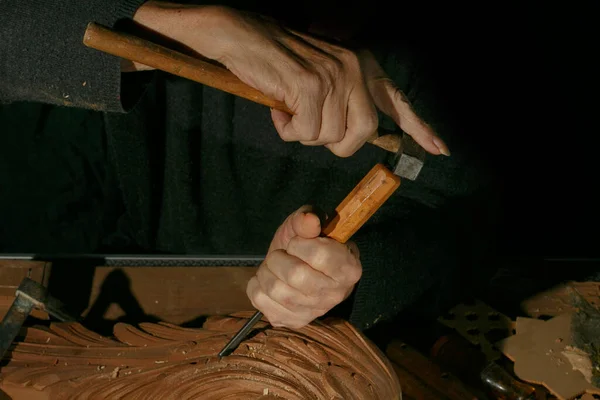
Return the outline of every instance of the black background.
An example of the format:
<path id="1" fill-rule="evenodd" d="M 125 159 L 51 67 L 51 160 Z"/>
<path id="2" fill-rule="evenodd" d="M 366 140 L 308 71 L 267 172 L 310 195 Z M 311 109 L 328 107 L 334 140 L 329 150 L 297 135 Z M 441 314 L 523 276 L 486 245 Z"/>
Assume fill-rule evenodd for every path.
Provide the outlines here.
<path id="1" fill-rule="evenodd" d="M 490 162 L 502 183 L 503 224 L 498 226 L 502 251 L 507 257 L 582 258 L 599 256 L 598 236 L 597 185 L 596 139 L 598 135 L 596 97 L 593 84 L 597 63 L 594 58 L 596 33 L 595 24 L 588 20 L 593 13 L 576 2 L 560 7 L 538 7 L 508 2 L 474 5 L 427 2 L 393 2 L 371 1 L 367 3 L 305 2 L 301 5 L 245 1 L 235 5 L 285 17 L 289 20 L 308 20 L 318 13 L 340 19 L 352 18 L 381 36 L 408 42 L 428 63 L 448 105 L 448 112 L 455 116 L 482 158 Z M 2 171 L 13 179 L 5 184 L 0 204 L 4 210 L 15 206 L 24 208 L 23 212 L 5 212 L 5 222 L 13 215 L 27 214 L 26 210 L 40 200 L 15 204 L 9 185 L 39 187 L 41 183 L 19 181 L 19 169 L 28 167 L 22 162 Z M 3 238 L 15 237 L 16 231 L 19 221 L 12 221 L 1 229 Z M 9 241 L 0 245 L 1 252 L 13 252 Z M 19 138 L 3 137 L 5 149 L 10 147 L 9 139 L 18 142 Z M 61 128 L 60 121 L 54 121 L 58 133 Z M 90 216 L 91 224 L 102 217 Z M 47 185 L 51 178 L 45 177 L 43 183 Z"/>

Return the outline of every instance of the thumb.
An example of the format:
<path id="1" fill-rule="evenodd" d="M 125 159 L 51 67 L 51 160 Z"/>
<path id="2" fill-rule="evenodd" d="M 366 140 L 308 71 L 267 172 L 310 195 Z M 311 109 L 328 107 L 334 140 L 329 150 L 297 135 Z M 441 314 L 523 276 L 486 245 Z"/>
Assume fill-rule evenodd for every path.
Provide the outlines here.
<path id="1" fill-rule="evenodd" d="M 437 155 L 442 154 L 448 156 L 450 155 L 449 149 L 442 139 L 438 137 L 431 127 L 416 114 L 406 96 L 396 85 L 383 70 L 377 61 L 371 53 L 364 51 L 361 55 L 361 63 L 363 67 L 368 88 L 375 104 L 381 111 L 393 119 L 397 125 L 427 151 L 432 154 Z"/>
<path id="2" fill-rule="evenodd" d="M 321 232 L 321 225 L 319 217 L 314 213 L 311 206 L 304 205 L 289 216 L 286 219 L 277 230 L 269 248 L 269 252 L 282 249 L 286 250 L 290 240 L 294 237 L 299 236 L 303 238 L 309 239 L 318 237 Z"/>

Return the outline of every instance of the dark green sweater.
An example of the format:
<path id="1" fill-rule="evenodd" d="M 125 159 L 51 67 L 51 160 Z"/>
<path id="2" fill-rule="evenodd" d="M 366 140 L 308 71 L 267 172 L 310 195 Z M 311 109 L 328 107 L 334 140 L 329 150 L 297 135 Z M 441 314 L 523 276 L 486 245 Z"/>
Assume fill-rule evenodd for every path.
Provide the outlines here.
<path id="1" fill-rule="evenodd" d="M 84 47 L 80 42 L 89 20 L 112 26 L 119 20 L 129 18 L 142 0 L 78 1 L 3 1 L 0 5 L 0 88 L 2 141 L 0 177 L 5 181 L 1 216 L 5 222 L 0 233 L 0 252 L 90 252 L 134 246 L 143 252 L 216 255 L 264 255 L 274 232 L 287 215 L 305 203 L 331 211 L 376 163 L 385 161 L 385 152 L 368 144 L 351 158 L 339 159 L 325 149 L 283 142 L 274 130 L 267 108 L 161 72 L 139 73 L 121 77 L 118 59 Z M 393 37 L 393 46 L 365 37 L 379 44 L 378 55 L 384 67 L 413 103 L 420 115 L 435 127 L 453 152 L 452 158 L 430 156 L 417 182 L 403 181 L 400 188 L 354 237 L 360 248 L 364 272 L 353 297 L 351 320 L 361 329 L 391 317 L 433 291 L 455 288 L 470 275 L 485 240 L 478 230 L 486 228 L 492 201 L 485 170 L 477 163 L 460 131 L 444 113 L 444 103 L 435 95 L 434 86 L 407 47 Z M 383 116 L 380 124 L 387 129 L 397 129 Z M 48 181 L 48 174 L 59 174 L 66 170 L 58 181 Z"/>

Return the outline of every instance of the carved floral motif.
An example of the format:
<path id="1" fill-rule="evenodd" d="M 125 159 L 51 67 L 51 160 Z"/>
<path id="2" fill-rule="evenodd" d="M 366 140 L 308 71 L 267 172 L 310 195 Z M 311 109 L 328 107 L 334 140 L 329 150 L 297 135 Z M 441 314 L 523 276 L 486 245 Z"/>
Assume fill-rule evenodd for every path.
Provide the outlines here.
<path id="1" fill-rule="evenodd" d="M 247 320 L 249 313 L 241 313 L 232 316 L 208 318 L 202 328 L 186 328 L 164 323 L 143 323 L 138 328 L 120 323 L 114 327 L 114 338 L 103 337 L 76 323 L 57 323 L 47 327 L 28 328 L 26 334 L 7 355 L 8 363 L 0 369 L 0 388 L 13 399 L 175 399 L 179 400 L 194 399 L 218 400 L 241 399 L 286 399 L 293 400 L 322 399 L 351 399 L 386 400 L 401 399 L 399 382 L 387 358 L 370 342 L 347 322 L 335 319 L 316 321 L 303 329 L 293 330 L 269 327 L 264 321 L 257 324 L 258 333 L 244 341 L 233 354 L 221 360 L 217 357 L 219 351 Z"/>

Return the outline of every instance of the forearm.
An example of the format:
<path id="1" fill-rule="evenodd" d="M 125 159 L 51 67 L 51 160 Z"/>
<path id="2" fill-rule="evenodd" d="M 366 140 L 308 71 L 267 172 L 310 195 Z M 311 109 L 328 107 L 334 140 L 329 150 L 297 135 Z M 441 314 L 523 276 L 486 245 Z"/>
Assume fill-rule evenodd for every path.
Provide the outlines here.
<path id="1" fill-rule="evenodd" d="M 220 61 L 226 51 L 232 50 L 226 48 L 226 32 L 228 28 L 223 26 L 226 22 L 224 16 L 228 8 L 217 5 L 208 5 L 182 4 L 170 2 L 150 0 L 144 3 L 136 12 L 133 17 L 135 28 L 148 35 L 153 36 L 160 42 L 166 42 L 171 45 L 184 47 L 186 51 L 195 53 L 207 58 Z M 135 70 L 145 70 L 150 68 L 134 62 Z"/>
<path id="2" fill-rule="evenodd" d="M 106 111 L 123 111 L 120 89 L 121 73 L 121 63 L 119 59 L 85 47 L 82 41 L 87 24 L 92 21 L 112 27 L 120 20 L 131 18 L 144 0 L 47 1 L 35 0 L 29 1 L 5 0 L 0 3 L 0 24 L 2 31 L 0 48 L 0 102 L 31 101 Z"/>

